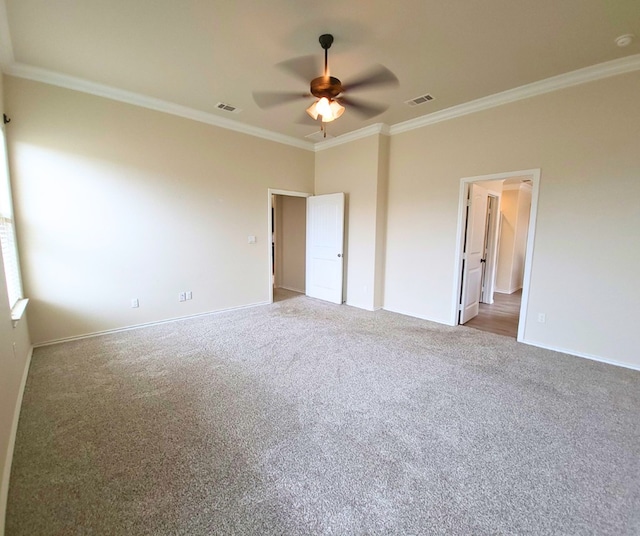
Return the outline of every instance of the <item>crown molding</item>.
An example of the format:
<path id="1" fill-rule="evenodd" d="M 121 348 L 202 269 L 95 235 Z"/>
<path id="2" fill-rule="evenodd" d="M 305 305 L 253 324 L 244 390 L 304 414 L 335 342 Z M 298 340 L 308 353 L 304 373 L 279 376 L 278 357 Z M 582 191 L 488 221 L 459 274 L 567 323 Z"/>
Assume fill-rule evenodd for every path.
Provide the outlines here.
<path id="1" fill-rule="evenodd" d="M 389 135 L 389 126 L 383 123 L 378 123 L 371 125 L 325 141 L 316 142 L 314 148 L 315 152 L 321 151 L 330 148 L 352 142 L 359 139 L 378 134 Z"/>
<path id="2" fill-rule="evenodd" d="M 371 125 L 328 140 L 314 143 L 242 123 L 206 112 L 147 96 L 13 61 L 13 51 L 6 16 L 6 4 L 0 0 L 0 65 L 5 74 L 66 88 L 170 114 L 302 149 L 317 152 L 377 134 L 390 136 L 506 104 L 581 84 L 635 71 L 640 70 L 640 53 L 577 70 L 482 98 L 389 126 L 383 123 Z"/>
<path id="3" fill-rule="evenodd" d="M 573 71 L 468 102 L 400 123 L 391 126 L 390 133 L 392 135 L 416 129 L 425 126 L 459 117 L 506 104 L 581 84 L 633 71 L 640 70 L 640 53 Z"/>
<path id="4" fill-rule="evenodd" d="M 209 113 L 155 98 L 74 77 L 28 65 L 14 62 L 3 69 L 6 74 L 13 76 L 82 92 L 185 118 L 253 136 L 307 150 L 314 151 L 313 143 L 245 124 Z"/>

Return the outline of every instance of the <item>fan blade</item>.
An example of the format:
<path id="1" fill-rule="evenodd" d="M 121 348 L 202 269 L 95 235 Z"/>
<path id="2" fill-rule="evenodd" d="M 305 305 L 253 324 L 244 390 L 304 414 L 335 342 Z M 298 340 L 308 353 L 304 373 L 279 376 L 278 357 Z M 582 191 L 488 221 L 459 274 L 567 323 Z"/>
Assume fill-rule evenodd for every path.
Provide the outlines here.
<path id="1" fill-rule="evenodd" d="M 349 110 L 352 110 L 359 114 L 362 118 L 368 119 L 380 114 L 387 110 L 389 106 L 380 104 L 366 102 L 359 99 L 354 99 L 350 97 L 340 97 L 336 100 L 343 105 Z"/>
<path id="2" fill-rule="evenodd" d="M 269 91 L 254 91 L 253 96 L 254 100 L 259 107 L 265 109 L 281 105 L 311 96 L 309 93 L 293 92 Z"/>
<path id="3" fill-rule="evenodd" d="M 318 56 L 311 55 L 307 56 L 303 56 L 284 61 L 280 63 L 276 64 L 277 67 L 297 77 L 307 84 L 309 84 L 312 79 L 322 76 L 323 70 L 322 64 Z"/>
<path id="4" fill-rule="evenodd" d="M 385 67 L 381 65 L 377 65 L 364 73 L 354 81 L 347 84 L 343 84 L 344 91 L 354 91 L 352 90 L 377 85 L 397 85 L 399 82 L 395 74 Z"/>

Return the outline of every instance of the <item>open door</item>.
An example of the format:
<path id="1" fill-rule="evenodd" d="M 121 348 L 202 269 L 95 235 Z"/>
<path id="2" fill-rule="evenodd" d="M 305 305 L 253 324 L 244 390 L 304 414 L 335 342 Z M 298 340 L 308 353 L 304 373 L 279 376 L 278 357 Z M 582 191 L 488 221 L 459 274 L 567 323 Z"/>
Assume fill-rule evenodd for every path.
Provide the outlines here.
<path id="1" fill-rule="evenodd" d="M 497 263 L 498 243 L 500 227 L 500 196 L 489 191 L 487 206 L 485 241 L 485 250 L 484 257 L 486 261 L 484 265 L 481 289 L 481 303 L 490 304 L 494 304 L 494 293 Z"/>
<path id="2" fill-rule="evenodd" d="M 325 195 L 307 197 L 307 224 L 306 295 L 339 304 L 343 303 L 343 272 L 344 214 L 344 192 Z"/>
<path id="3" fill-rule="evenodd" d="M 467 206 L 467 219 L 464 248 L 463 261 L 459 324 L 463 324 L 478 315 L 482 289 L 482 282 L 485 248 L 485 239 L 488 197 L 488 190 L 476 184 L 471 184 L 469 188 L 469 194 Z"/>

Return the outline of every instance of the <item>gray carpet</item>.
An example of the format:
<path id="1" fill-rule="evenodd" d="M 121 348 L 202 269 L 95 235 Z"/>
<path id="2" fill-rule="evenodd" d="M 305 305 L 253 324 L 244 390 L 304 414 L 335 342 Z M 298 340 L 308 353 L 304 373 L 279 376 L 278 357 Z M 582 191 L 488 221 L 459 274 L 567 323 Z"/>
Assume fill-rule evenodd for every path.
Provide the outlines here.
<path id="1" fill-rule="evenodd" d="M 640 533 L 640 373 L 522 345 L 511 339 L 463 327 L 452 328 L 382 311 L 373 313 L 290 295 L 275 304 L 39 348 L 34 353 L 20 420 L 8 504 L 7 535 L 207 535 L 211 534 L 278 535 L 502 534 L 635 535 Z"/>

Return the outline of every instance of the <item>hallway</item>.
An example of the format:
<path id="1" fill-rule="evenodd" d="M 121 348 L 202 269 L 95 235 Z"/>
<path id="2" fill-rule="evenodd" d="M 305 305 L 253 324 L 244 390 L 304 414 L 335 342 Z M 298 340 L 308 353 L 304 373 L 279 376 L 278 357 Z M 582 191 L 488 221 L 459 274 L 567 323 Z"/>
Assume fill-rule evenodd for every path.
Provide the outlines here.
<path id="1" fill-rule="evenodd" d="M 510 294 L 494 293 L 494 302 L 492 305 L 480 303 L 479 314 L 464 325 L 476 329 L 510 337 L 516 338 L 517 336 L 522 290 Z"/>

